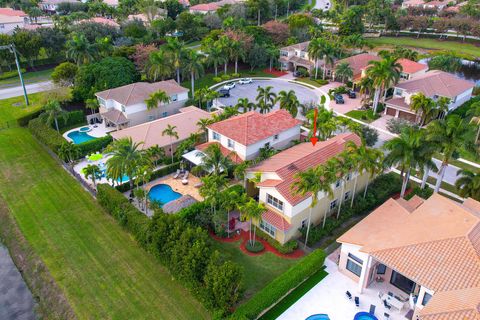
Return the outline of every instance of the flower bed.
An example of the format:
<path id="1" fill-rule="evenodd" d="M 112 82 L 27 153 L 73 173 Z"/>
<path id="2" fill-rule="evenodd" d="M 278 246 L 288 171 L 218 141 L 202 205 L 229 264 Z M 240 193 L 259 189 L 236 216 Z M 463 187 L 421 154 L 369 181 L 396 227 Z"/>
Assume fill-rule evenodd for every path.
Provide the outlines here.
<path id="1" fill-rule="evenodd" d="M 272 75 L 276 77 L 280 77 L 285 75 L 289 73 L 285 71 L 281 71 L 276 69 L 269 70 L 271 69 L 267 68 L 263 70 L 261 70 L 265 73 Z"/>

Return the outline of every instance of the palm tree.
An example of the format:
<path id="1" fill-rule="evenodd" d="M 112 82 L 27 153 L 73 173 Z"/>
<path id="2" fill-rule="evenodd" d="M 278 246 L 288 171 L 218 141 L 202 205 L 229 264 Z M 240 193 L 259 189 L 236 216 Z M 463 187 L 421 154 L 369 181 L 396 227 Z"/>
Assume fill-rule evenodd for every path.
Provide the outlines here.
<path id="1" fill-rule="evenodd" d="M 200 119 L 196 124 L 200 129 L 201 130 L 205 133 L 205 141 L 209 140 L 208 139 L 208 128 L 207 130 L 208 125 L 213 124 L 212 119 L 206 118 L 202 118 L 204 119 Z"/>
<path id="2" fill-rule="evenodd" d="M 319 140 L 324 141 L 333 136 L 338 127 L 338 123 L 337 119 L 334 115 L 333 110 L 327 110 L 323 107 L 318 108 L 317 120 L 316 129 L 317 127 L 318 136 Z M 308 119 L 310 126 L 312 130 L 310 130 L 313 136 L 317 134 L 313 132 L 314 122 L 314 110 L 312 109 L 307 113 L 306 118 Z"/>
<path id="3" fill-rule="evenodd" d="M 153 174 L 154 167 L 153 166 L 153 162 L 150 161 L 146 162 L 138 168 L 137 173 L 137 190 L 142 190 L 144 195 L 143 199 L 144 201 L 145 212 L 148 216 L 148 193 L 146 189 L 146 185 L 150 180 Z M 142 181 L 143 189 L 139 189 L 138 186 Z M 162 150 L 163 152 L 163 149 L 159 149 Z"/>
<path id="4" fill-rule="evenodd" d="M 207 57 L 206 61 L 208 65 L 213 65 L 214 67 L 215 73 L 215 77 L 219 76 L 218 75 L 218 65 L 220 65 L 226 63 L 227 58 L 226 58 L 222 49 L 218 44 L 216 46 L 215 44 L 211 46 L 206 50 Z"/>
<path id="5" fill-rule="evenodd" d="M 411 99 L 410 109 L 416 112 L 417 115 L 420 114 L 420 126 L 422 126 L 435 117 L 437 113 L 436 104 L 434 100 L 430 98 L 425 96 L 421 91 L 412 96 Z"/>
<path id="6" fill-rule="evenodd" d="M 328 42 L 325 42 L 325 46 L 323 49 L 323 53 L 324 67 L 323 80 L 324 78 L 325 80 L 327 67 L 330 66 L 330 69 L 333 69 L 333 67 L 335 60 L 339 55 L 340 57 L 340 49 L 334 45 Z"/>
<path id="7" fill-rule="evenodd" d="M 461 176 L 456 180 L 455 185 L 461 197 L 470 197 L 476 200 L 480 201 L 480 173 L 475 173 L 465 169 L 461 169 L 457 171 L 457 176 Z"/>
<path id="8" fill-rule="evenodd" d="M 91 63 L 95 58 L 97 54 L 96 45 L 89 43 L 87 39 L 83 33 L 74 33 L 70 39 L 66 43 L 66 55 L 67 59 L 73 60 L 78 65 Z"/>
<path id="9" fill-rule="evenodd" d="M 480 137 L 480 102 L 476 102 L 472 104 L 471 105 L 467 112 L 467 116 L 470 117 L 470 124 L 472 124 L 476 126 L 477 127 L 477 131 L 475 139 L 475 143 L 477 143 Z"/>
<path id="10" fill-rule="evenodd" d="M 283 109 L 287 110 L 291 115 L 294 119 L 297 116 L 300 103 L 297 98 L 295 91 L 291 90 L 287 92 L 282 90 L 283 91 L 280 91 L 278 96 L 278 100 L 280 103 L 280 108 Z"/>
<path id="11" fill-rule="evenodd" d="M 174 66 L 172 62 L 172 56 L 169 52 L 162 50 L 158 50 L 151 53 L 146 64 L 145 69 L 147 75 L 151 80 L 156 81 L 159 79 L 163 80 L 171 75 L 175 71 Z"/>
<path id="12" fill-rule="evenodd" d="M 258 104 L 258 108 L 260 109 L 260 112 L 264 114 L 269 112 L 273 107 L 275 103 L 277 97 L 275 93 L 271 91 L 273 88 L 272 86 L 262 87 L 258 86 L 257 89 L 257 95 L 256 100 Z"/>
<path id="13" fill-rule="evenodd" d="M 280 52 L 278 48 L 272 45 L 270 45 L 266 47 L 266 53 L 268 57 L 269 61 L 269 70 L 272 71 L 274 59 L 278 59 Z"/>
<path id="14" fill-rule="evenodd" d="M 252 198 L 250 198 L 239 206 L 240 211 L 250 222 L 249 242 L 251 246 L 255 246 L 256 234 L 256 228 L 253 224 L 253 221 L 261 219 L 263 213 L 267 210 L 264 204 L 256 201 Z M 253 238 L 252 235 L 252 226 L 253 228 Z"/>
<path id="15" fill-rule="evenodd" d="M 86 179 L 91 179 L 93 183 L 94 188 L 96 188 L 96 181 L 102 178 L 102 172 L 98 165 L 95 165 L 89 164 L 83 169 L 83 173 Z"/>
<path id="16" fill-rule="evenodd" d="M 420 157 L 423 153 L 422 149 L 424 140 L 424 134 L 422 130 L 419 130 L 412 127 L 406 127 L 399 136 L 387 141 L 384 145 L 385 150 L 389 151 L 388 155 L 385 158 L 385 164 L 389 166 L 400 166 L 403 180 L 400 197 L 404 197 L 407 185 L 410 177 L 411 169 L 416 169 L 419 164 Z"/>
<path id="17" fill-rule="evenodd" d="M 91 99 L 86 99 L 85 102 L 85 106 L 86 108 L 91 110 L 91 114 L 93 115 L 95 110 L 97 110 L 99 108 L 99 104 L 97 99 L 93 98 Z"/>
<path id="18" fill-rule="evenodd" d="M 310 194 L 312 198 L 309 210 L 309 215 L 305 243 L 305 248 L 307 245 L 311 222 L 312 210 L 317 205 L 319 193 L 324 192 L 328 197 L 332 198 L 333 196 L 332 184 L 334 175 L 324 166 L 319 166 L 314 168 L 310 168 L 305 171 L 297 173 L 295 176 L 296 179 L 292 185 L 293 192 L 303 196 Z M 325 213 L 325 218 L 327 214 Z"/>
<path id="19" fill-rule="evenodd" d="M 452 159 L 456 158 L 459 151 L 463 148 L 470 149 L 473 141 L 472 132 L 465 121 L 459 115 L 450 115 L 449 117 L 431 122 L 427 129 L 427 139 L 436 145 L 442 154 L 442 161 L 434 191 L 438 192 L 442 183 L 446 169 Z"/>
<path id="20" fill-rule="evenodd" d="M 170 140 L 170 146 L 171 160 L 172 164 L 174 161 L 173 142 L 173 138 L 179 139 L 178 132 L 174 129 L 176 129 L 176 126 L 171 126 L 169 123 L 166 128 L 162 131 L 162 136 L 169 136 Z"/>
<path id="21" fill-rule="evenodd" d="M 211 207 L 211 211 L 215 214 L 216 210 L 216 206 L 220 200 L 219 198 L 220 192 L 227 184 L 227 177 L 223 174 L 218 175 L 212 175 L 206 176 L 201 178 L 202 184 L 199 190 L 200 195 L 207 200 Z"/>
<path id="22" fill-rule="evenodd" d="M 239 98 L 236 105 L 237 108 L 242 108 L 243 112 L 244 113 L 248 111 L 254 110 L 256 109 L 256 105 L 252 102 L 250 102 L 248 98 Z"/>
<path id="23" fill-rule="evenodd" d="M 74 160 L 78 158 L 80 154 L 80 150 L 78 146 L 72 142 L 66 142 L 62 143 L 58 151 L 58 154 L 61 159 L 66 162 L 70 164 L 72 164 Z"/>
<path id="24" fill-rule="evenodd" d="M 180 70 L 182 63 L 182 58 L 184 54 L 185 50 L 184 44 L 177 39 L 179 38 L 173 37 L 167 37 L 167 42 L 165 47 L 167 51 L 169 54 L 171 60 L 171 64 L 175 70 L 177 77 L 177 83 L 180 83 Z"/>
<path id="25" fill-rule="evenodd" d="M 151 96 L 145 100 L 145 101 L 147 108 L 147 110 L 150 110 L 155 109 L 155 118 L 158 118 L 157 111 L 160 104 L 168 104 L 171 100 L 170 96 L 164 91 L 163 90 L 159 90 L 149 95 Z"/>
<path id="26" fill-rule="evenodd" d="M 215 44 L 216 45 L 220 48 L 223 56 L 224 66 L 224 74 L 227 74 L 227 69 L 230 58 L 231 60 L 232 52 L 232 43 L 231 39 L 224 35 L 222 35 Z"/>
<path id="27" fill-rule="evenodd" d="M 124 174 L 128 177 L 131 191 L 134 187 L 133 180 L 137 172 L 138 168 L 148 162 L 148 158 L 140 148 L 143 143 L 136 143 L 129 137 L 127 138 L 122 138 L 114 141 L 109 147 L 112 157 L 107 160 L 107 175 L 115 181 L 121 180 Z"/>
<path id="28" fill-rule="evenodd" d="M 318 73 L 318 60 L 322 58 L 326 41 L 322 38 L 315 38 L 310 41 L 310 42 L 307 49 L 309 58 L 314 60 L 315 72 L 315 79 L 317 79 Z"/>
<path id="29" fill-rule="evenodd" d="M 230 191 L 226 190 L 223 194 L 223 199 L 222 204 L 223 208 L 227 211 L 227 229 L 228 237 L 230 237 L 230 213 L 234 210 L 242 206 L 242 201 L 244 198 L 238 192 L 234 191 Z"/>
<path id="30" fill-rule="evenodd" d="M 346 78 L 347 80 L 351 79 L 353 76 L 353 71 L 348 62 L 341 62 L 343 63 L 339 63 L 335 68 L 335 78 L 339 77 L 341 78 L 343 83 L 344 83 Z"/>
<path id="31" fill-rule="evenodd" d="M 208 146 L 200 155 L 202 159 L 202 164 L 198 166 L 204 171 L 210 174 L 215 175 L 219 175 L 223 172 L 227 172 L 232 166 L 232 163 L 230 159 L 222 153 L 220 145 L 215 143 Z"/>
<path id="32" fill-rule="evenodd" d="M 235 73 L 238 73 L 238 61 L 240 57 L 243 60 L 245 60 L 246 54 L 245 49 L 239 41 L 232 41 L 231 44 L 231 56 L 235 63 Z"/>
<path id="33" fill-rule="evenodd" d="M 373 104 L 374 113 L 376 113 L 381 94 L 385 90 L 389 88 L 398 82 L 402 70 L 402 66 L 397 62 L 396 58 L 392 57 L 387 57 L 383 59 L 378 61 L 370 61 L 366 73 L 368 77 L 372 78 L 375 91 L 374 97 Z"/>
<path id="34" fill-rule="evenodd" d="M 55 100 L 49 100 L 45 105 L 43 109 L 44 111 L 41 116 L 41 117 L 45 122 L 46 124 L 51 125 L 55 122 L 55 128 L 59 133 L 58 118 L 61 118 L 64 122 L 66 124 L 68 117 L 68 113 L 62 109 L 59 101 Z"/>
<path id="35" fill-rule="evenodd" d="M 191 91 L 192 97 L 194 97 L 195 91 L 194 85 L 195 83 L 195 78 L 199 77 L 204 74 L 204 69 L 203 62 L 204 56 L 200 54 L 193 50 L 190 50 L 186 52 L 185 57 L 185 63 L 184 67 L 185 71 L 189 73 L 190 74 L 191 86 Z"/>
<path id="36" fill-rule="evenodd" d="M 372 78 L 368 77 L 362 77 L 359 84 L 360 86 L 360 93 L 362 96 L 362 102 L 367 102 L 371 99 L 370 95 L 374 88 L 374 86 Z"/>
<path id="37" fill-rule="evenodd" d="M 346 184 L 351 178 L 352 173 L 356 171 L 358 165 L 355 158 L 351 156 L 351 155 L 348 151 L 344 151 L 338 155 L 338 156 L 327 161 L 326 166 L 332 168 L 340 178 L 341 184 L 341 193 L 338 206 L 337 213 L 337 219 L 339 218 L 344 198 L 345 188 Z"/>
<path id="38" fill-rule="evenodd" d="M 165 150 L 157 145 L 153 145 L 145 151 L 147 156 L 149 157 L 151 161 L 155 168 L 157 166 L 159 161 L 165 157 Z"/>

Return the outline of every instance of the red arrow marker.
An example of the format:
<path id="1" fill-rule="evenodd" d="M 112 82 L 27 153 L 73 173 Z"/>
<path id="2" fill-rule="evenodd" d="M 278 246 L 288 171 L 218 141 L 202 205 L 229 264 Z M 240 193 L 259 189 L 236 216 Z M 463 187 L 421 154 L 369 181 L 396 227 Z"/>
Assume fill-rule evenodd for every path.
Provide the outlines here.
<path id="1" fill-rule="evenodd" d="M 317 127 L 316 129 L 317 122 L 318 110 L 316 107 L 314 110 L 314 124 L 313 135 L 310 139 L 311 142 L 314 147 L 317 142 L 318 142 L 318 139 L 316 135 Z"/>

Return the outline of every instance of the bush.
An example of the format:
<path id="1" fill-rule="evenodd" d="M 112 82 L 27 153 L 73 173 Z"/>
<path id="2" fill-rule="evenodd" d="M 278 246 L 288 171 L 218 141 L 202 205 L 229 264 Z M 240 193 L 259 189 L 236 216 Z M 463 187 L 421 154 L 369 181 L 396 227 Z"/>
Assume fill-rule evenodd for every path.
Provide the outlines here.
<path id="1" fill-rule="evenodd" d="M 297 73 L 298 77 L 308 77 L 309 75 L 308 70 L 304 69 L 305 68 L 301 68 L 297 70 Z"/>
<path id="2" fill-rule="evenodd" d="M 238 73 L 234 73 L 230 76 L 233 78 L 240 78 L 241 75 Z"/>
<path id="3" fill-rule="evenodd" d="M 68 112 L 68 117 L 66 122 L 65 122 L 61 120 L 58 121 L 59 129 L 61 130 L 65 128 L 69 128 L 78 125 L 86 124 L 86 118 L 82 110 L 78 110 L 76 111 Z M 54 128 L 54 124 L 52 124 L 52 128 Z"/>
<path id="4" fill-rule="evenodd" d="M 237 308 L 237 310 L 231 315 L 230 319 L 256 319 L 260 313 L 269 308 L 276 303 L 291 290 L 295 288 L 312 275 L 323 268 L 324 262 L 326 256 L 324 250 L 316 250 L 307 256 L 271 282 L 261 290 L 254 295 L 249 301 Z"/>
<path id="5" fill-rule="evenodd" d="M 254 253 L 258 253 L 264 250 L 265 248 L 263 244 L 259 241 L 255 241 L 255 243 L 253 244 L 249 241 L 247 241 L 246 246 L 245 246 L 247 251 Z"/>
<path id="6" fill-rule="evenodd" d="M 150 181 L 151 181 L 169 174 L 174 172 L 178 169 L 180 168 L 180 162 L 176 162 L 176 163 L 171 164 L 164 167 L 158 170 L 154 171 L 152 175 L 151 176 Z M 116 189 L 123 193 L 129 190 L 130 190 L 130 183 L 128 182 L 121 185 L 117 186 L 116 185 Z M 143 185 L 143 181 L 138 183 L 139 186 Z M 133 179 L 134 185 L 136 185 L 136 179 Z"/>
<path id="7" fill-rule="evenodd" d="M 218 83 L 222 81 L 222 78 L 220 77 L 213 77 L 213 81 L 216 83 Z"/>
<path id="8" fill-rule="evenodd" d="M 433 189 L 427 186 L 423 189 L 422 190 L 419 186 L 415 186 L 412 191 L 407 195 L 405 197 L 406 200 L 408 200 L 412 198 L 412 197 L 416 195 L 426 200 L 427 199 L 433 194 Z"/>
<path id="9" fill-rule="evenodd" d="M 231 76 L 227 74 L 223 74 L 222 76 L 221 74 L 221 79 L 224 81 L 232 79 L 231 78 Z"/>
<path id="10" fill-rule="evenodd" d="M 407 120 L 398 118 L 393 118 L 389 120 L 388 121 L 386 126 L 389 131 L 396 134 L 400 134 L 403 130 L 404 128 L 416 126 L 414 124 Z"/>
<path id="11" fill-rule="evenodd" d="M 109 135 L 95 139 L 87 141 L 78 145 L 80 152 L 80 157 L 83 157 L 95 152 L 104 150 L 113 140 L 113 138 Z"/>
<path id="12" fill-rule="evenodd" d="M 10 71 L 6 71 L 0 74 L 0 80 L 4 80 L 18 77 L 18 72 L 17 70 L 14 70 Z M 22 74 L 25 73 L 25 69 L 21 69 Z"/>
<path id="13" fill-rule="evenodd" d="M 30 120 L 37 118 L 43 111 L 42 109 L 36 111 L 21 117 L 17 119 L 17 124 L 22 127 L 28 126 Z"/>
<path id="14" fill-rule="evenodd" d="M 51 77 L 54 83 L 63 86 L 71 86 L 73 83 L 78 70 L 78 66 L 70 62 L 64 62 L 55 67 L 55 68 L 51 75 Z"/>
<path id="15" fill-rule="evenodd" d="M 65 141 L 62 135 L 54 129 L 47 125 L 40 118 L 36 118 L 29 122 L 28 127 L 30 131 L 39 141 L 45 145 L 55 153 L 58 153 L 59 148 Z"/>
<path id="16" fill-rule="evenodd" d="M 372 147 L 377 143 L 379 135 L 378 131 L 376 129 L 366 126 L 362 126 L 362 128 L 361 133 L 366 145 L 370 147 Z"/>
<path id="17" fill-rule="evenodd" d="M 298 245 L 297 241 L 293 240 L 291 240 L 282 245 L 276 240 L 262 231 L 257 228 L 257 229 L 256 233 L 258 237 L 266 241 L 279 252 L 283 254 L 287 254 L 291 253 L 297 249 Z"/>
<path id="18" fill-rule="evenodd" d="M 475 96 L 477 97 L 474 97 L 464 103 L 459 107 L 453 111 L 452 110 L 451 114 L 455 114 L 460 116 L 460 117 L 464 118 L 468 117 L 466 115 L 468 111 L 473 103 L 480 102 L 480 96 Z"/>

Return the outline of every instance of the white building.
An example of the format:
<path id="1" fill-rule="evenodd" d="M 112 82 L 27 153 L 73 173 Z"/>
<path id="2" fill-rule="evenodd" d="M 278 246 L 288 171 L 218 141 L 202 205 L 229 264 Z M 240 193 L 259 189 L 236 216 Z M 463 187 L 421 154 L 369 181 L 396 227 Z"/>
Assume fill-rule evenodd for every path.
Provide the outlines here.
<path id="1" fill-rule="evenodd" d="M 28 15 L 24 12 L 20 10 L 14 10 L 10 8 L 0 8 L 0 34 L 12 34 L 16 28 L 24 28 L 28 23 Z"/>

